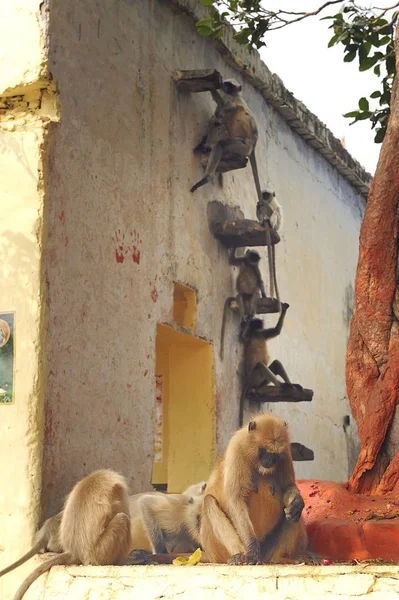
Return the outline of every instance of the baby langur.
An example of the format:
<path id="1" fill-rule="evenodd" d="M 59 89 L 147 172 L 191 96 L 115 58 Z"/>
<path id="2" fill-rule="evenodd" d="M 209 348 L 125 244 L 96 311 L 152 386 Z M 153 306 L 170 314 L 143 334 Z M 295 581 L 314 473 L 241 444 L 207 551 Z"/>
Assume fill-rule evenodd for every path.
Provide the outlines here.
<path id="1" fill-rule="evenodd" d="M 266 241 L 268 252 L 268 257 L 270 280 L 270 295 L 274 297 L 274 289 L 281 311 L 281 306 L 277 281 L 276 271 L 275 247 L 271 242 L 271 238 L 270 227 L 277 232 L 282 228 L 283 215 L 282 208 L 275 197 L 275 193 L 267 190 L 262 190 L 261 199 L 258 200 L 257 207 L 257 218 L 266 230 Z"/>
<path id="2" fill-rule="evenodd" d="M 130 522 L 127 485 L 125 479 L 118 473 L 108 470 L 101 470 L 92 473 L 76 484 L 66 500 L 61 519 L 60 532 L 60 544 L 65 552 L 41 564 L 25 580 L 16 593 L 13 600 L 21 600 L 29 587 L 40 575 L 56 565 L 76 564 L 93 565 L 109 565 L 125 562 L 131 549 Z"/>
<path id="3" fill-rule="evenodd" d="M 61 512 L 46 520 L 40 530 L 36 533 L 34 545 L 26 554 L 16 561 L 0 572 L 0 577 L 13 570 L 18 567 L 38 553 L 48 550 L 47 551 L 58 553 L 62 552 L 62 548 L 59 534 L 62 512 Z"/>
<path id="4" fill-rule="evenodd" d="M 236 281 L 236 289 L 238 293 L 236 298 L 227 298 L 225 302 L 222 321 L 221 336 L 220 354 L 222 361 L 224 354 L 224 341 L 226 322 L 228 309 L 233 307 L 237 302 L 241 323 L 256 314 L 258 297 L 266 297 L 265 289 L 261 273 L 259 268 L 260 254 L 255 250 L 247 250 L 243 258 L 235 258 L 233 254 L 230 257 L 230 264 L 235 265 L 239 265 L 240 269 Z"/>
<path id="5" fill-rule="evenodd" d="M 216 111 L 209 124 L 206 138 L 197 146 L 196 151 L 200 146 L 204 149 L 210 148 L 210 153 L 204 177 L 193 186 L 190 191 L 193 192 L 211 180 L 217 171 L 220 161 L 229 155 L 235 157 L 249 158 L 251 164 L 258 200 L 262 197 L 255 155 L 255 148 L 258 137 L 258 132 L 254 116 L 241 95 L 241 85 L 234 79 L 224 80 L 220 91 L 211 91 L 212 96 L 217 105 Z"/>
<path id="6" fill-rule="evenodd" d="M 261 198 L 257 204 L 257 217 L 262 226 L 267 221 L 269 221 L 272 228 L 277 232 L 282 229 L 283 221 L 283 211 L 282 207 L 277 200 L 274 192 L 264 189 L 261 194 Z"/>
<path id="7" fill-rule="evenodd" d="M 290 380 L 281 362 L 275 359 L 270 365 L 270 358 L 267 346 L 267 340 L 276 337 L 281 333 L 286 313 L 289 307 L 288 303 L 282 303 L 282 310 L 277 323 L 275 327 L 264 329 L 262 319 L 253 319 L 247 322 L 242 333 L 241 337 L 244 343 L 245 373 L 245 381 L 240 401 L 240 426 L 243 422 L 243 418 L 244 402 L 246 395 L 251 388 L 255 391 L 264 385 L 270 383 L 276 386 L 280 386 L 284 384 L 277 378 L 278 374 L 286 385 L 293 385 Z M 301 388 L 295 383 L 295 387 Z"/>
<path id="8" fill-rule="evenodd" d="M 200 535 L 201 544 L 209 562 L 222 562 L 255 564 L 261 560 L 269 562 L 279 562 L 299 556 L 305 552 L 307 541 L 304 525 L 301 515 L 304 503 L 296 484 L 286 423 L 272 414 L 261 414 L 255 416 L 248 425 L 237 431 L 231 439 L 224 454 L 209 479 L 205 493 Z"/>
<path id="9" fill-rule="evenodd" d="M 145 550 L 154 554 L 162 554 L 178 552 L 193 552 L 199 545 L 200 512 L 203 500 L 203 495 L 192 497 L 182 494 L 141 494 L 137 504 L 137 512 L 131 523 L 132 548 L 136 549 Z"/>

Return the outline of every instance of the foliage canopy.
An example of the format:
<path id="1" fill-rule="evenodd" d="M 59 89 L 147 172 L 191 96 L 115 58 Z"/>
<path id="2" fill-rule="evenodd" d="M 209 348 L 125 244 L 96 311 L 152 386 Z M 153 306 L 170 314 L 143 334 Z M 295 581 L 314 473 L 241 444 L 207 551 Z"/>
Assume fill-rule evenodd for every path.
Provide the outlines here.
<path id="1" fill-rule="evenodd" d="M 258 49 L 265 45 L 265 37 L 270 32 L 287 27 L 306 19 L 320 15 L 322 19 L 331 21 L 330 29 L 334 33 L 328 43 L 328 48 L 341 43 L 344 47 L 344 62 L 351 62 L 357 59 L 360 71 L 373 70 L 379 81 L 379 87 L 368 98 L 364 97 L 360 98 L 357 109 L 347 113 L 343 116 L 353 119 L 352 123 L 363 120 L 370 120 L 372 129 L 375 129 L 375 143 L 381 143 L 385 135 L 389 115 L 393 80 L 396 72 L 395 63 L 394 36 L 399 14 L 399 2 L 385 8 L 363 7 L 355 0 L 330 0 L 321 5 L 313 12 L 277 10 L 267 9 L 267 0 L 201 0 L 202 4 L 209 7 L 209 17 L 196 22 L 197 32 L 203 36 L 222 37 L 225 26 L 232 24 L 235 30 L 234 38 L 239 44 Z M 339 4 L 339 11 L 335 14 L 322 16 L 326 9 Z"/>

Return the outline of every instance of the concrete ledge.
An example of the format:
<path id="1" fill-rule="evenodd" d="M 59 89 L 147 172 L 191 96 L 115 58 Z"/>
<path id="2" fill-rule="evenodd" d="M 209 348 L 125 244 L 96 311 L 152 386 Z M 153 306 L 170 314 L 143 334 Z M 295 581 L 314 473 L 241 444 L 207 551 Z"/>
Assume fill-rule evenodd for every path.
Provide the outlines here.
<path id="1" fill-rule="evenodd" d="M 25 600 L 98 600 L 195 600 L 252 600 L 274 598 L 294 600 L 306 600 L 310 597 L 321 599 L 327 597 L 331 600 L 343 600 L 366 597 L 372 600 L 394 600 L 399 590 L 399 566 L 361 564 L 356 566 L 336 565 L 315 567 L 299 565 L 248 566 L 204 565 L 193 567 L 153 566 L 105 567 L 56 567 L 33 586 L 25 596 Z"/>

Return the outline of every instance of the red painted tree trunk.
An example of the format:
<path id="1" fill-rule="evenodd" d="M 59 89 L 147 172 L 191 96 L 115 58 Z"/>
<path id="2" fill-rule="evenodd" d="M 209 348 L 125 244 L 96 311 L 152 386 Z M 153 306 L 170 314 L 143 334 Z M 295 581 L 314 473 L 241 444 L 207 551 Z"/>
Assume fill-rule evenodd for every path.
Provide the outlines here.
<path id="1" fill-rule="evenodd" d="M 347 390 L 353 414 L 358 426 L 361 448 L 357 463 L 349 482 L 349 490 L 360 493 L 383 493 L 394 490 L 399 492 L 399 410 L 396 418 L 396 407 L 399 401 L 399 288 L 398 253 L 399 154 L 399 75 L 395 80 L 391 106 L 391 114 L 374 179 L 371 186 L 360 234 L 360 245 L 355 290 L 355 307 L 351 323 L 347 354 L 346 368 Z M 399 49 L 397 43 L 396 54 L 397 71 L 399 74 Z"/>

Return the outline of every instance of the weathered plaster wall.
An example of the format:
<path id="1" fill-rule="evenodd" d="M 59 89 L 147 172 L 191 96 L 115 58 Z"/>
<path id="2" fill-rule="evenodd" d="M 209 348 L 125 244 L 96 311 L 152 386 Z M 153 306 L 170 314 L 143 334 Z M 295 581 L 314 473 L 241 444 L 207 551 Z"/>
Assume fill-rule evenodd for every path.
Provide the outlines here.
<path id="1" fill-rule="evenodd" d="M 345 394 L 344 359 L 363 199 L 329 163 L 290 129 L 281 116 L 222 58 L 214 41 L 197 37 L 192 18 L 167 1 L 151 0 L 147 2 L 82 0 L 51 4 L 50 65 L 60 93 L 62 117 L 52 136 L 49 187 L 51 199 L 46 267 L 49 303 L 48 340 L 48 375 L 43 484 L 43 502 L 46 515 L 59 507 L 62 497 L 77 478 L 102 465 L 126 472 L 133 491 L 148 488 L 152 469 L 155 339 L 156 324 L 173 320 L 173 281 L 179 281 L 198 289 L 196 334 L 214 342 L 218 449 L 222 449 L 237 424 L 241 349 L 237 341 L 237 323 L 229 322 L 224 364 L 218 359 L 219 336 L 224 298 L 233 293 L 234 272 L 227 264 L 227 251 L 212 237 L 207 224 L 207 203 L 216 200 L 241 207 L 247 218 L 255 217 L 255 191 L 250 169 L 225 175 L 223 189 L 209 184 L 192 196 L 188 188 L 202 175 L 198 160 L 192 153 L 215 107 L 207 94 L 189 95 L 178 93 L 170 77 L 174 69 L 217 67 L 225 77 L 232 76 L 242 81 L 245 98 L 256 113 L 260 132 L 257 154 L 262 182 L 275 190 L 286 211 L 282 243 L 276 248 L 281 297 L 291 304 L 282 336 L 271 344 L 272 354 L 282 360 L 293 380 L 316 390 L 313 403 L 274 408 L 289 421 L 293 438 L 315 449 L 315 462 L 297 464 L 297 476 L 345 479 L 348 475 L 348 453 L 341 419 L 350 412 Z"/>
<path id="2" fill-rule="evenodd" d="M 43 408 L 44 394 L 42 372 L 42 356 L 44 337 L 43 287 L 41 283 L 41 255 L 45 230 L 44 218 L 45 178 L 45 146 L 48 122 L 57 119 L 56 94 L 48 79 L 44 51 L 45 19 L 40 17 L 40 0 L 24 1 L 6 2 L 2 7 L 0 62 L 0 275 L 1 284 L 0 312 L 15 311 L 15 359 L 14 404 L 0 404 L 0 471 L 2 483 L 0 489 L 0 569 L 19 557 L 30 546 L 39 518 L 42 452 Z M 0 579 L 0 597 L 4 600 L 11 598 L 22 577 L 31 567 L 26 565 Z"/>

